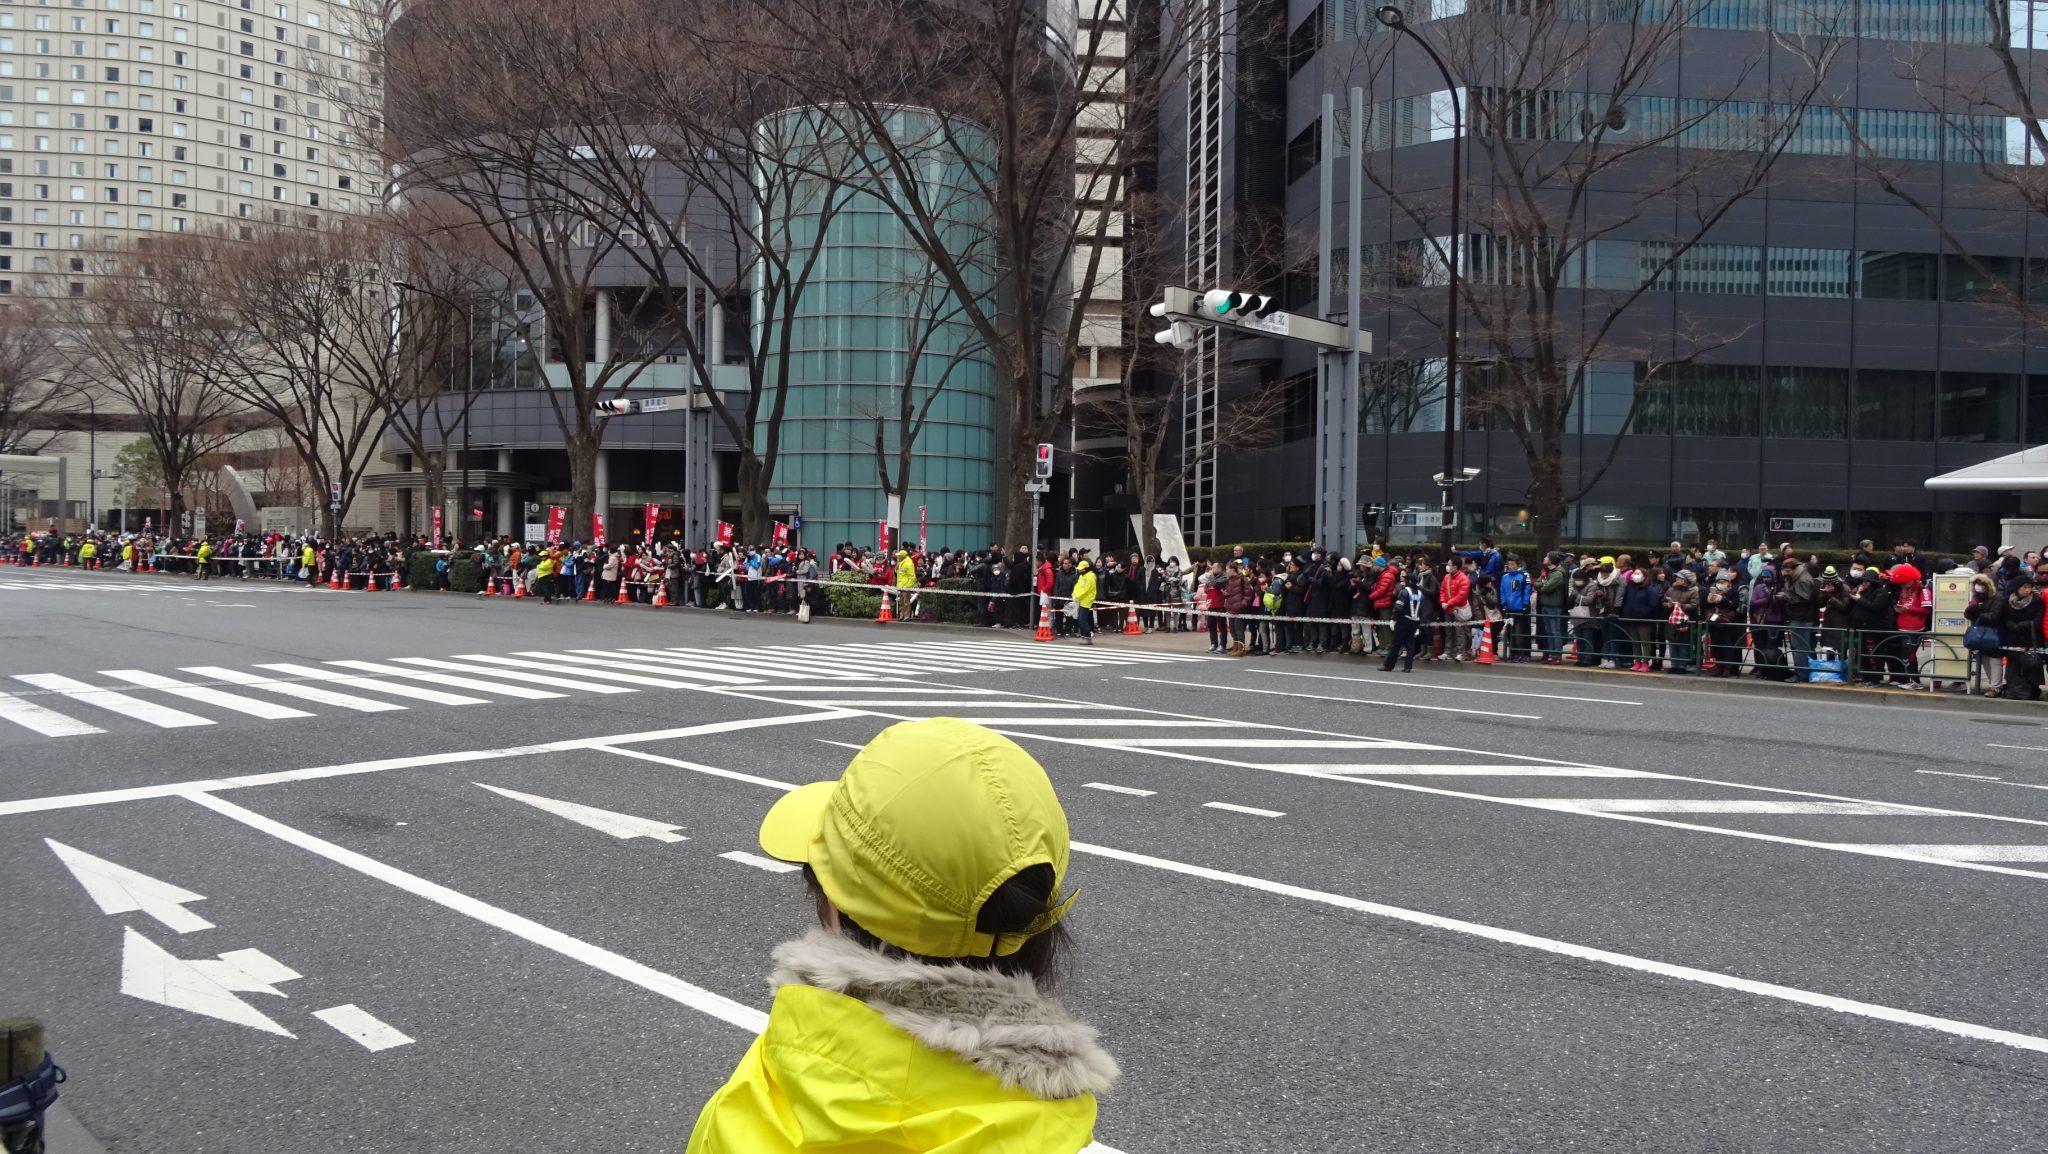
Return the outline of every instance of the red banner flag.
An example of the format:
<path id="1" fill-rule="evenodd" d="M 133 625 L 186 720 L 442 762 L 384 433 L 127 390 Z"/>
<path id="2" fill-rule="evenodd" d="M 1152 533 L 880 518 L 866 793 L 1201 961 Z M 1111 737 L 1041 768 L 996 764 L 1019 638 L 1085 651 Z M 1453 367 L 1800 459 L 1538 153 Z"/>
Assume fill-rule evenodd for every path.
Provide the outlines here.
<path id="1" fill-rule="evenodd" d="M 645 524 L 644 540 L 650 543 L 654 541 L 658 522 L 660 518 L 660 505 L 649 503 L 644 508 Z"/>
<path id="2" fill-rule="evenodd" d="M 592 533 L 594 545 L 602 547 L 606 544 L 604 515 L 600 513 L 592 513 Z"/>
<path id="3" fill-rule="evenodd" d="M 772 545 L 778 549 L 787 547 L 789 542 L 789 532 L 788 525 L 783 522 L 774 522 L 772 530 Z"/>
<path id="4" fill-rule="evenodd" d="M 919 553 L 928 553 L 928 535 L 927 506 L 920 505 L 920 514 Z"/>
<path id="5" fill-rule="evenodd" d="M 546 531 L 546 541 L 550 544 L 559 544 L 566 519 L 566 508 L 551 505 L 549 512 Z"/>
<path id="6" fill-rule="evenodd" d="M 433 548 L 438 549 L 442 547 L 443 533 L 443 511 L 441 507 L 437 506 L 431 510 L 431 521 Z"/>
<path id="7" fill-rule="evenodd" d="M 878 522 L 878 550 L 885 553 L 889 550 L 890 544 L 889 526 L 887 520 L 885 519 Z"/>
<path id="8" fill-rule="evenodd" d="M 721 521 L 717 523 L 716 535 L 717 545 L 731 545 L 734 538 L 734 528 L 731 523 Z"/>

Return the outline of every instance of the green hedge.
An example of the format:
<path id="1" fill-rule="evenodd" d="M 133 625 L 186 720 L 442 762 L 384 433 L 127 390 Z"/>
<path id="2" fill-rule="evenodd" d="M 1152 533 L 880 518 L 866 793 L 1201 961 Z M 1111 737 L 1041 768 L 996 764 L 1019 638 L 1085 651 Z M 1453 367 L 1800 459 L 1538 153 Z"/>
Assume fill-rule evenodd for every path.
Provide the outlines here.
<path id="1" fill-rule="evenodd" d="M 828 576 L 824 588 L 826 599 L 831 615 L 836 617 L 873 619 L 879 614 L 880 595 L 876 587 L 868 586 L 865 574 L 854 571 L 842 571 Z"/>
<path id="2" fill-rule="evenodd" d="M 449 574 L 450 589 L 460 593 L 477 593 L 483 588 L 483 571 L 473 555 L 459 555 L 451 559 Z"/>
<path id="3" fill-rule="evenodd" d="M 435 567 L 436 557 L 432 552 L 420 551 L 412 556 L 407 577 L 407 588 L 417 591 L 433 591 L 437 586 Z"/>
<path id="4" fill-rule="evenodd" d="M 921 607 L 936 622 L 959 624 L 972 624 L 975 619 L 974 608 L 975 598 L 948 594 L 925 598 Z M 943 578 L 935 584 L 938 589 L 972 592 L 976 589 L 974 581 L 966 578 Z"/>

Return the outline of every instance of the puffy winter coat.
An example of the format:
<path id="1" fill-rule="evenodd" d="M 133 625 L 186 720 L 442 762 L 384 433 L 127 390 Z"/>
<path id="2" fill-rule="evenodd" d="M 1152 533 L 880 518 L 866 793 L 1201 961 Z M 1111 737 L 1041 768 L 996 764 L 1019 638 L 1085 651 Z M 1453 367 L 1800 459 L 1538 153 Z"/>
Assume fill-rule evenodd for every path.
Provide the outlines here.
<path id="1" fill-rule="evenodd" d="M 1073 1154 L 1090 1143 L 1097 1110 L 1095 1095 L 1116 1077 L 1116 1063 L 1094 1043 L 1094 1032 L 1037 992 L 1028 978 L 885 957 L 833 935 L 817 933 L 777 949 L 776 992 L 765 1029 L 699 1115 L 687 1154 L 784 1154 L 803 1150 L 839 1154 Z"/>

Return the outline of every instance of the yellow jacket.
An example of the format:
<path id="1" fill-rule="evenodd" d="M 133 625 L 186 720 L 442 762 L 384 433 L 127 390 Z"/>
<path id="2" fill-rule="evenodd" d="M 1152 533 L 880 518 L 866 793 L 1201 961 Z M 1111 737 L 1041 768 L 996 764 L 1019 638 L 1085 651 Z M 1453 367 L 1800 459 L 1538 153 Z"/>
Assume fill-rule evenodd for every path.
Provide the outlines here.
<path id="1" fill-rule="evenodd" d="M 905 556 L 898 561 L 896 567 L 896 585 L 900 588 L 915 588 L 917 584 L 917 576 L 915 564 L 912 558 Z"/>
<path id="2" fill-rule="evenodd" d="M 779 985 L 766 1029 L 699 1115 L 687 1154 L 911 1154 L 1074 1154 L 1092 1142 L 1097 1092 L 1115 1079 L 1117 1066 L 1094 1042 L 1094 1032 L 1035 991 L 1029 979 L 886 957 L 830 934 L 817 932 L 777 949 Z"/>
<path id="3" fill-rule="evenodd" d="M 1097 589 L 1097 577 L 1092 567 L 1079 573 L 1073 588 L 1073 599 L 1083 608 L 1093 608 Z"/>

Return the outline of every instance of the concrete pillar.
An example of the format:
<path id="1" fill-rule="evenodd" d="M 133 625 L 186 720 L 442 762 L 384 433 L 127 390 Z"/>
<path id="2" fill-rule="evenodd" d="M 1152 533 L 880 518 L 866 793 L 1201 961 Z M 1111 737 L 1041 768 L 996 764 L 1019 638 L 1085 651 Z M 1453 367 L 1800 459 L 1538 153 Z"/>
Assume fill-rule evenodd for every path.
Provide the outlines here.
<path id="1" fill-rule="evenodd" d="M 508 449 L 498 449 L 496 455 L 496 470 L 502 472 L 510 472 L 512 468 L 512 452 Z"/>
<path id="2" fill-rule="evenodd" d="M 601 449 L 597 451 L 594 469 L 594 483 L 595 487 L 594 512 L 605 515 L 609 522 L 610 511 L 609 450 Z M 618 534 L 608 532 L 608 536 L 615 536 Z"/>
<path id="3" fill-rule="evenodd" d="M 611 291 L 600 289 L 595 292 L 594 309 L 594 360 L 601 365 L 610 360 L 612 340 Z"/>
<path id="4" fill-rule="evenodd" d="M 723 363 L 724 349 L 724 314 L 722 306 L 714 301 L 709 310 L 708 331 L 709 358 L 711 365 L 716 366 Z"/>
<path id="5" fill-rule="evenodd" d="M 519 524 L 519 514 L 516 491 L 509 487 L 497 487 L 492 490 L 497 508 L 497 525 L 496 536 L 512 536 L 523 532 L 523 525 Z"/>

